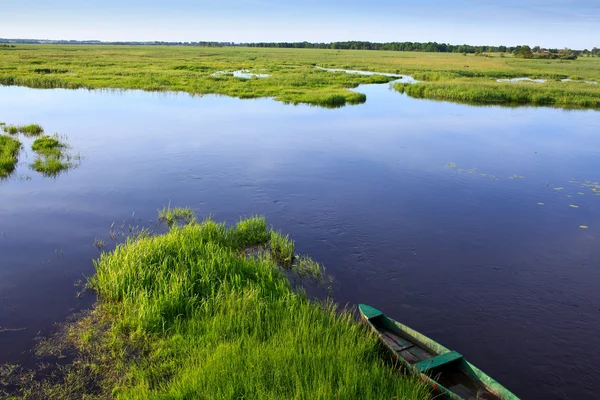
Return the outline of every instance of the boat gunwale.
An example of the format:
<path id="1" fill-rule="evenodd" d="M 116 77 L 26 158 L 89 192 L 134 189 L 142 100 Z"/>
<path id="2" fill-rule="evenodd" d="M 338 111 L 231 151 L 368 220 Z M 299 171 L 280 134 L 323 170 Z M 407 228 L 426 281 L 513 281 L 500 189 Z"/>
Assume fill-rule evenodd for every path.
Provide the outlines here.
<path id="1" fill-rule="evenodd" d="M 383 344 L 393 355 L 394 360 L 401 363 L 409 372 L 417 375 L 432 386 L 436 392 L 442 393 L 454 400 L 464 400 L 464 399 L 441 384 L 425 373 L 418 370 L 389 345 L 383 337 L 382 331 L 378 328 L 374 322 L 380 319 L 396 327 L 400 332 L 402 337 L 411 341 L 426 350 L 435 353 L 434 357 L 452 351 L 423 334 L 389 317 L 385 314 L 370 306 L 363 304 L 359 304 L 359 311 L 362 321 L 367 324 Z M 461 359 L 456 361 L 460 364 L 459 369 L 478 382 L 492 394 L 503 400 L 519 400 L 519 398 L 491 377 L 462 357 Z M 363 311 L 363 307 L 368 307 L 372 311 L 379 311 L 372 317 L 367 317 Z"/>

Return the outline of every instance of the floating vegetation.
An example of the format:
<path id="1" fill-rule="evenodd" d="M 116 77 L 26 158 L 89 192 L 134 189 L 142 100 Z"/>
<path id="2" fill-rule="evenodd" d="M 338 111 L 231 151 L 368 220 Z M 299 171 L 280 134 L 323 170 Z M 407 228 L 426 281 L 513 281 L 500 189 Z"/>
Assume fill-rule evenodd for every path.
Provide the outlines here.
<path id="1" fill-rule="evenodd" d="M 450 162 L 444 167 L 454 169 L 458 172 L 461 173 L 466 172 L 467 174 L 474 175 L 478 170 L 477 168 L 465 169 L 461 168 L 457 168 L 457 166 L 454 162 Z M 487 173 L 481 172 L 477 175 L 484 178 L 488 178 L 495 181 L 499 179 L 494 175 L 491 175 Z"/>
<path id="2" fill-rule="evenodd" d="M 560 191 L 565 189 L 562 187 L 557 187 L 553 189 L 556 191 Z"/>
<path id="3" fill-rule="evenodd" d="M 580 225 L 579 228 L 584 229 L 588 229 L 589 227 L 585 225 Z"/>
<path id="4" fill-rule="evenodd" d="M 515 174 L 514 174 L 508 178 L 512 180 L 517 179 L 524 179 L 524 176 Z"/>
<path id="5" fill-rule="evenodd" d="M 580 208 L 578 205 L 570 204 L 569 203 L 569 207 L 574 208 Z"/>
<path id="6" fill-rule="evenodd" d="M 576 193 L 579 195 L 583 195 L 586 193 L 581 192 Z"/>

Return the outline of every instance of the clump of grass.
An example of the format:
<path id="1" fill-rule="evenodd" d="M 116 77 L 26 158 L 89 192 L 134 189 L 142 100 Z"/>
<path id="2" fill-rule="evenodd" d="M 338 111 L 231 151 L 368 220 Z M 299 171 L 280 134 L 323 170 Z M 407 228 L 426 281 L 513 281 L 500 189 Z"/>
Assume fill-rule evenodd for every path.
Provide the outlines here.
<path id="1" fill-rule="evenodd" d="M 32 137 L 38 136 L 42 134 L 43 134 L 44 130 L 40 125 L 36 124 L 30 124 L 28 125 L 22 125 L 18 127 L 18 132 L 24 134 L 25 136 Z"/>
<path id="2" fill-rule="evenodd" d="M 34 161 L 30 166 L 34 171 L 38 172 L 47 177 L 55 177 L 61 173 L 66 171 L 72 168 L 74 164 L 67 160 L 63 160 L 61 156 L 49 155 L 50 156 L 37 157 Z"/>
<path id="3" fill-rule="evenodd" d="M 63 151 L 68 146 L 61 141 L 58 135 L 54 135 L 53 137 L 45 136 L 38 138 L 32 143 L 32 150 L 39 155 L 29 167 L 47 177 L 55 177 L 61 173 L 75 167 L 75 165 L 71 160 L 71 156 Z"/>
<path id="4" fill-rule="evenodd" d="M 3 127 L 3 131 L 11 135 L 16 135 L 19 133 L 19 129 L 17 126 L 11 125 L 6 125 L 4 126 Z"/>
<path id="5" fill-rule="evenodd" d="M 235 245 L 241 249 L 245 249 L 249 247 L 264 244 L 269 240 L 270 236 L 267 227 L 265 219 L 258 216 L 240 220 L 236 225 L 235 230 L 232 235 Z"/>
<path id="6" fill-rule="evenodd" d="M 0 135 L 0 178 L 4 179 L 8 177 L 15 169 L 18 161 L 18 156 L 21 149 L 21 142 L 13 138 L 4 135 Z"/>
<path id="7" fill-rule="evenodd" d="M 63 332 L 81 355 L 70 365 L 61 367 L 69 379 L 48 378 L 39 387 L 38 398 L 48 398 L 47 393 L 57 393 L 66 398 L 83 398 L 88 396 L 129 398 L 270 399 L 423 399 L 428 397 L 429 389 L 415 378 L 402 376 L 389 364 L 380 359 L 378 341 L 346 310 L 338 310 L 335 304 L 328 302 L 314 303 L 301 293 L 294 292 L 285 274 L 281 272 L 272 258 L 258 253 L 252 258 L 240 252 L 246 245 L 262 238 L 261 245 L 267 246 L 270 236 L 263 218 L 255 217 L 240 222 L 233 228 L 208 220 L 173 228 L 163 235 L 132 238 L 109 253 L 103 253 L 95 263 L 96 273 L 89 281 L 89 286 L 98 292 L 100 300 L 95 309 Z M 317 265 L 305 259 L 306 271 Z M 23 385 L 20 394 L 33 392 Z"/>
<path id="8" fill-rule="evenodd" d="M 32 150 L 39 154 L 49 156 L 51 155 L 60 156 L 62 149 L 66 146 L 56 137 L 44 136 L 35 140 L 32 145 Z"/>
<path id="9" fill-rule="evenodd" d="M 289 235 L 284 235 L 279 232 L 271 231 L 270 240 L 270 248 L 271 254 L 274 258 L 278 264 L 285 268 L 290 268 L 294 261 L 295 255 L 294 251 L 295 249 L 295 245 L 293 241 L 289 239 Z"/>
<path id="10" fill-rule="evenodd" d="M 20 133 L 24 134 L 24 135 L 29 137 L 33 137 L 41 135 L 44 131 L 42 127 L 38 124 L 20 125 L 21 126 L 1 124 L 5 133 L 12 135 L 16 135 Z"/>
<path id="11" fill-rule="evenodd" d="M 159 221 L 165 223 L 170 227 L 177 225 L 181 222 L 183 222 L 186 224 L 190 223 L 195 220 L 195 213 L 189 208 L 171 208 L 169 204 L 169 206 L 165 207 L 158 212 Z"/>

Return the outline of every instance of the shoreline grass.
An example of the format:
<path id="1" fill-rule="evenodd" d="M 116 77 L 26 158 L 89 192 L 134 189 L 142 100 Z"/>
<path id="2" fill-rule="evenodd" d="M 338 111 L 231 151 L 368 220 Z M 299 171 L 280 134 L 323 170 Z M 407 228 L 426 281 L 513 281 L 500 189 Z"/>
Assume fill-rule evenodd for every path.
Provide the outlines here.
<path id="1" fill-rule="evenodd" d="M 491 54 L 486 57 L 448 53 L 259 48 L 223 48 L 108 45 L 104 46 L 66 45 L 22 45 L 19 52 L 8 52 L 3 59 L 3 68 L 0 72 L 0 84 L 25 86 L 34 88 L 99 89 L 137 89 L 151 91 L 187 92 L 193 95 L 220 94 L 244 99 L 265 97 L 291 104 L 309 104 L 327 107 L 339 107 L 349 104 L 359 104 L 366 101 L 366 95 L 349 90 L 361 84 L 390 82 L 394 78 L 378 75 L 370 76 L 335 73 L 319 70 L 314 66 L 410 75 L 425 82 L 418 84 L 420 95 L 429 98 L 466 102 L 471 97 L 497 103 L 511 89 L 498 85 L 491 85 L 490 79 L 528 77 L 554 80 L 570 78 L 576 81 L 528 87 L 528 94 L 520 96 L 519 104 L 541 104 L 539 99 L 552 98 L 541 102 L 565 106 L 564 97 L 578 97 L 577 107 L 598 108 L 597 101 L 600 85 L 591 85 L 583 89 L 584 81 L 600 81 L 600 57 L 581 57 L 575 60 L 521 59 L 511 55 Z M 269 77 L 244 79 L 218 72 L 234 70 L 260 71 Z"/>
<path id="2" fill-rule="evenodd" d="M 281 248 L 290 248 L 289 239 L 268 229 L 264 218 L 253 217 L 239 221 L 233 228 L 209 219 L 202 222 L 194 220 L 183 226 L 173 226 L 167 233 L 157 236 L 142 235 L 130 239 L 110 253 L 103 253 L 95 263 L 96 274 L 89 279 L 88 286 L 98 293 L 99 301 L 93 311 L 63 329 L 63 338 L 75 347 L 79 356 L 70 364 L 62 367 L 62 378 L 47 379 L 33 387 L 22 384 L 16 394 L 25 398 L 24 393 L 53 394 L 52 398 L 95 398 L 164 399 L 168 398 L 211 399 L 348 399 L 424 399 L 429 397 L 429 389 L 414 377 L 406 376 L 381 358 L 379 342 L 346 310 L 338 310 L 335 303 L 311 300 L 300 290 L 295 292 L 286 274 L 269 251 L 249 253 L 243 251 L 252 246 L 266 247 L 275 234 Z M 305 257 L 303 262 L 290 265 L 291 270 L 312 275 L 322 272 L 320 265 Z M 56 342 L 47 342 L 45 348 L 58 355 Z"/>
<path id="3" fill-rule="evenodd" d="M 580 83 L 575 82 L 517 83 L 508 83 L 491 81 L 487 79 L 468 79 L 454 79 L 431 82 L 422 82 L 415 84 L 397 84 L 393 87 L 401 93 L 406 93 L 409 97 L 448 101 L 467 104 L 478 105 L 492 104 L 499 105 L 526 105 L 559 107 L 569 109 L 600 109 L 600 90 L 590 86 L 584 86 Z"/>

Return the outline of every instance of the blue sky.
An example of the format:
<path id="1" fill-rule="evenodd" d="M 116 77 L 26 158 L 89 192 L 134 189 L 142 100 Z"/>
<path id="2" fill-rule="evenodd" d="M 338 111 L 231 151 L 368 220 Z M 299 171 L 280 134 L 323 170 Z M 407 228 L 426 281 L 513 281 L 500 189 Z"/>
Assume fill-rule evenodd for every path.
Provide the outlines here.
<path id="1" fill-rule="evenodd" d="M 545 47 L 569 47 L 578 49 L 600 47 L 600 0 L 458 0 L 448 1 L 420 0 L 416 1 L 388 0 L 305 0 L 301 1 L 237 0 L 205 1 L 181 0 L 160 1 L 154 0 L 0 0 L 0 37 L 18 38 L 63 39 L 198 41 L 206 40 L 244 42 L 265 41 L 315 41 L 322 42 L 351 40 L 386 41 L 433 41 L 456 44 L 475 44 L 506 45 L 527 44 Z"/>

